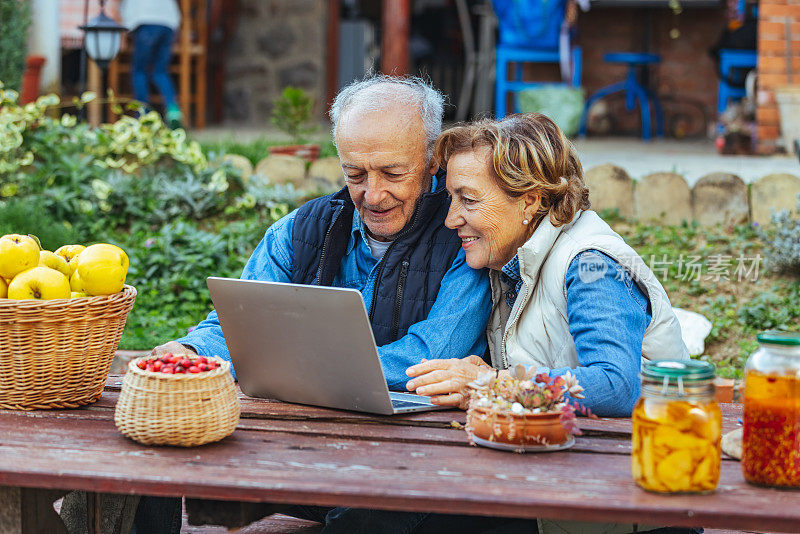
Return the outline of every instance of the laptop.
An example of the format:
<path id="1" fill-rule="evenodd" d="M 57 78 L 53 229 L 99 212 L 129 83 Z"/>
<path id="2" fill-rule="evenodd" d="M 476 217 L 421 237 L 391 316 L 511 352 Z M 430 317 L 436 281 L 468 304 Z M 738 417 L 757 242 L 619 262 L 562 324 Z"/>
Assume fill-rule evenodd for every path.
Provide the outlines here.
<path id="1" fill-rule="evenodd" d="M 432 404 L 430 398 L 406 392 L 390 392 L 387 387 L 366 309 L 360 292 L 350 289 L 212 277 L 208 277 L 207 283 L 223 332 L 241 389 L 247 396 L 277 399 L 288 402 L 388 415 L 449 408 Z"/>

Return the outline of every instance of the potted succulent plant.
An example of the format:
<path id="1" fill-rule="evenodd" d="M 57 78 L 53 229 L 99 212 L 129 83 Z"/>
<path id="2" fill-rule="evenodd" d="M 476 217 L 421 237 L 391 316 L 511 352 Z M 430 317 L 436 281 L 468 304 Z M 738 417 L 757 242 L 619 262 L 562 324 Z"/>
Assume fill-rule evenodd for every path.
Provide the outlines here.
<path id="1" fill-rule="evenodd" d="M 555 378 L 543 373 L 535 374 L 534 368 L 528 369 L 521 364 L 509 369 L 508 377 L 495 372 L 486 373 L 470 384 L 470 401 L 467 413 L 467 432 L 474 443 L 488 447 L 521 452 L 556 450 L 568 448 L 574 444 L 573 436 L 581 434 L 575 419 L 575 411 L 591 416 L 589 410 L 569 399 L 583 399 L 583 388 L 579 385 L 576 377 L 570 372 Z"/>
<path id="2" fill-rule="evenodd" d="M 310 161 L 317 159 L 320 153 L 320 144 L 304 144 L 304 137 L 315 130 L 316 126 L 308 126 L 313 107 L 313 100 L 303 89 L 289 86 L 283 90 L 280 97 L 275 101 L 271 119 L 272 124 L 291 138 L 293 144 L 282 146 L 274 146 L 269 149 L 271 154 L 282 154 L 295 155 Z"/>

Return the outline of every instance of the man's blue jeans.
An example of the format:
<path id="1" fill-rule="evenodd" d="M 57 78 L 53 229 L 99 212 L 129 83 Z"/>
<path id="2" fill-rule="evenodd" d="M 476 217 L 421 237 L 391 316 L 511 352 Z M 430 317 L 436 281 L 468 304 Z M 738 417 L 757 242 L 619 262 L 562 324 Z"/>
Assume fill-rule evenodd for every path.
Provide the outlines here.
<path id="1" fill-rule="evenodd" d="M 163 98 L 165 109 L 176 106 L 175 90 L 171 79 L 168 70 L 172 55 L 172 46 L 174 41 L 175 33 L 171 28 L 159 25 L 140 25 L 133 33 L 133 41 L 132 80 L 135 99 L 149 105 L 149 82 L 152 81 Z"/>

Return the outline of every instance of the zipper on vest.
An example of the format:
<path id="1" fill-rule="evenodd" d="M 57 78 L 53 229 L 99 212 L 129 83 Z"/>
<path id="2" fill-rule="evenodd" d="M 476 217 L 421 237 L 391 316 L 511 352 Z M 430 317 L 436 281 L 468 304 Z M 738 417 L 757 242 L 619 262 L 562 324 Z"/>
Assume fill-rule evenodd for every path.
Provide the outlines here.
<path id="1" fill-rule="evenodd" d="M 401 231 L 390 244 L 379 263 L 379 268 L 373 286 L 373 294 L 372 298 L 374 304 L 378 295 L 378 288 L 385 265 L 385 261 L 396 242 L 410 233 L 414 228 L 421 212 L 421 202 L 415 209 L 411 223 L 406 227 L 405 231 Z M 371 323 L 374 318 L 375 306 L 371 305 L 369 317 Z"/>
<path id="2" fill-rule="evenodd" d="M 501 350 L 504 369 L 508 369 L 509 367 L 506 348 L 509 330 L 510 325 L 518 320 L 522 312 L 524 305 L 527 305 L 527 301 L 529 293 L 529 289 L 528 284 L 523 281 L 523 285 L 525 289 L 522 301 L 519 301 L 521 295 L 518 295 L 515 304 L 518 302 L 522 302 L 524 304 L 517 308 L 517 310 L 513 317 L 510 316 L 506 324 L 502 337 L 502 345 Z"/>
<path id="3" fill-rule="evenodd" d="M 334 217 L 326 232 L 324 240 L 319 264 L 314 282 L 312 285 L 319 285 L 323 268 L 330 237 L 333 228 L 341 215 L 344 208 L 342 207 Z"/>
<path id="4" fill-rule="evenodd" d="M 391 338 L 396 339 L 399 331 L 400 311 L 401 311 L 402 299 L 405 284 L 410 264 L 409 260 L 405 259 L 402 261 L 395 299 L 394 313 L 393 317 Z"/>

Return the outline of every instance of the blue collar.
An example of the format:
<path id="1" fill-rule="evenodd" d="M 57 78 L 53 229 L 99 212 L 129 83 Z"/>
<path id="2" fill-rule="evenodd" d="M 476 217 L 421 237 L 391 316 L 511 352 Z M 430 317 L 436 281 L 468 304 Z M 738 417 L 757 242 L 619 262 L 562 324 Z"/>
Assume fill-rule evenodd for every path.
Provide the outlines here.
<path id="1" fill-rule="evenodd" d="M 501 270 L 500 277 L 502 282 L 506 284 L 509 288 L 505 294 L 506 301 L 510 307 L 512 307 L 522 287 L 522 281 L 518 256 L 516 254 Z"/>
<path id="2" fill-rule="evenodd" d="M 347 246 L 346 253 L 347 255 L 351 254 L 356 245 L 356 240 L 360 238 L 364 244 L 368 246 L 366 239 L 366 232 L 364 227 L 364 223 L 356 208 L 353 214 L 351 231 L 351 235 Z M 438 184 L 438 179 L 436 175 L 432 175 L 431 186 L 430 192 L 435 192 Z"/>

